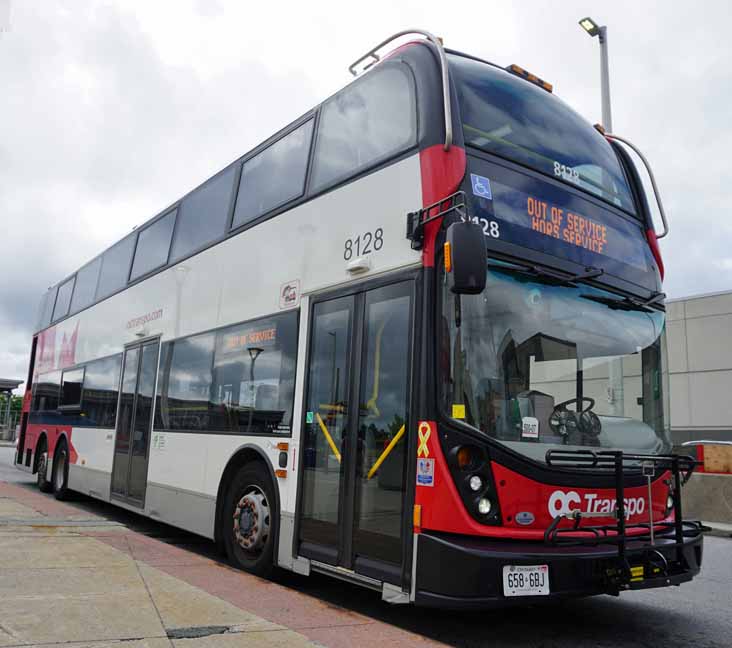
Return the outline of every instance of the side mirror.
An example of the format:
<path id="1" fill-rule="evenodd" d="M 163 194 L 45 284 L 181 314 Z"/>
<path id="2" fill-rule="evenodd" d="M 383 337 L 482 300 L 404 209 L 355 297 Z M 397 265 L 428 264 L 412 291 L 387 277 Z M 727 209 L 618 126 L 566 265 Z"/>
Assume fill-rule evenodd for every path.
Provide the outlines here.
<path id="1" fill-rule="evenodd" d="M 448 227 L 446 235 L 444 254 L 444 259 L 447 282 L 449 289 L 456 294 L 479 294 L 484 290 L 486 283 L 487 262 L 486 247 L 483 230 L 480 225 L 468 222 L 455 222 Z"/>

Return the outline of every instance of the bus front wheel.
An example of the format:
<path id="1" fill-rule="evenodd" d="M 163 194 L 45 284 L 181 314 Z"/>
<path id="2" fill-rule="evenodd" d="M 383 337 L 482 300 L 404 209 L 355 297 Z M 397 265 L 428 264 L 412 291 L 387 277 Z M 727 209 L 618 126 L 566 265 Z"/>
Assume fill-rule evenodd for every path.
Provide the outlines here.
<path id="1" fill-rule="evenodd" d="M 274 523 L 277 514 L 273 486 L 266 467 L 261 462 L 250 462 L 239 468 L 227 490 L 223 516 L 223 535 L 227 556 L 233 565 L 251 573 L 265 577 L 270 575 L 274 568 Z"/>

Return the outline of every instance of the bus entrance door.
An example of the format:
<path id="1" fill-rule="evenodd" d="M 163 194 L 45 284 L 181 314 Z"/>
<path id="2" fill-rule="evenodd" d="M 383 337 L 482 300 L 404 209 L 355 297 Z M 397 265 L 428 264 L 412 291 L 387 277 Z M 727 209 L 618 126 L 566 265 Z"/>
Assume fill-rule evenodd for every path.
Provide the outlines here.
<path id="1" fill-rule="evenodd" d="M 347 569 L 364 576 L 397 584 L 401 582 L 406 487 L 405 468 L 408 420 L 409 371 L 411 356 L 413 281 L 402 282 L 315 303 L 311 312 L 310 347 L 302 448 L 302 495 L 299 530 L 299 554 L 319 562 Z"/>
<path id="2" fill-rule="evenodd" d="M 144 507 L 144 502 L 147 478 L 150 433 L 152 421 L 151 416 L 159 349 L 159 339 L 125 348 L 123 373 L 115 440 L 115 446 L 111 488 L 111 496 L 137 506 Z"/>

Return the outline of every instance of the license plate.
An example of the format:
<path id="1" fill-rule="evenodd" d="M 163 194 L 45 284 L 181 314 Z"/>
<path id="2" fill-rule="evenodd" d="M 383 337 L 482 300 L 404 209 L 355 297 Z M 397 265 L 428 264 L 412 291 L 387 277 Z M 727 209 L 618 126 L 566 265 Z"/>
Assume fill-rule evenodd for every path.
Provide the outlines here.
<path id="1" fill-rule="evenodd" d="M 504 596 L 508 597 L 513 596 L 531 596 L 550 595 L 549 582 L 549 574 L 548 565 L 517 566 L 513 565 L 505 565 L 503 568 L 503 586 Z"/>

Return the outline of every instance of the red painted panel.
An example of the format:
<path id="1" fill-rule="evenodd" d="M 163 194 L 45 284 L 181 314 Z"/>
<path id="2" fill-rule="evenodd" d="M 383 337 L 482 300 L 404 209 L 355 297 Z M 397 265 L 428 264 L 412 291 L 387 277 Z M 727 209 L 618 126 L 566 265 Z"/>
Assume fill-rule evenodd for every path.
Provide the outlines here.
<path id="1" fill-rule="evenodd" d="M 665 272 L 664 266 L 657 237 L 655 231 L 650 228 L 646 230 L 646 237 L 653 255 L 657 263 L 661 279 L 663 280 Z"/>
<path id="2" fill-rule="evenodd" d="M 492 462 L 492 468 L 498 491 L 501 510 L 505 526 L 515 529 L 537 528 L 544 529 L 550 524 L 555 515 L 577 509 L 587 512 L 610 512 L 615 504 L 615 489 L 579 488 L 544 484 L 525 477 L 499 464 Z M 631 523 L 648 522 L 649 518 L 647 485 L 625 489 L 626 520 Z M 665 482 L 670 476 L 667 471 L 651 485 L 654 522 L 663 520 L 669 489 Z M 521 512 L 528 512 L 534 516 L 535 522 L 531 525 L 523 527 L 516 522 L 516 515 Z M 589 519 L 583 525 L 611 524 L 615 521 L 609 516 Z"/>
<path id="3" fill-rule="evenodd" d="M 458 190 L 466 171 L 466 155 L 464 149 L 454 145 L 446 152 L 442 144 L 437 144 L 420 151 L 422 198 L 423 207 L 430 205 L 450 195 Z M 435 254 L 435 240 L 441 224 L 441 218 L 425 225 L 423 256 L 423 265 L 427 267 L 433 267 Z"/>
<path id="4" fill-rule="evenodd" d="M 550 515 L 550 505 L 555 513 L 578 508 L 602 512 L 614 504 L 614 489 L 586 489 L 548 485 L 532 480 L 493 462 L 492 466 L 504 526 L 490 526 L 481 524 L 470 516 L 454 483 L 438 438 L 436 422 L 424 420 L 418 424 L 418 464 L 415 503 L 421 507 L 421 528 L 415 528 L 415 532 L 425 529 L 461 534 L 491 537 L 541 540 L 554 515 Z M 631 523 L 648 521 L 648 503 L 647 486 L 626 489 L 626 520 Z M 664 482 L 669 477 L 667 473 L 652 484 L 654 518 L 656 522 L 663 521 L 668 488 Z M 421 472 L 419 462 L 424 460 L 432 461 L 433 479 L 432 486 L 419 482 Z M 534 523 L 525 526 L 519 525 L 515 519 L 518 512 L 528 512 L 534 516 Z M 613 517 L 589 519 L 584 525 L 613 524 Z M 629 535 L 643 532 L 630 530 Z"/>

